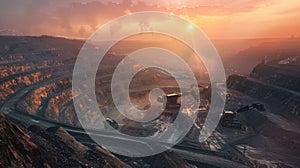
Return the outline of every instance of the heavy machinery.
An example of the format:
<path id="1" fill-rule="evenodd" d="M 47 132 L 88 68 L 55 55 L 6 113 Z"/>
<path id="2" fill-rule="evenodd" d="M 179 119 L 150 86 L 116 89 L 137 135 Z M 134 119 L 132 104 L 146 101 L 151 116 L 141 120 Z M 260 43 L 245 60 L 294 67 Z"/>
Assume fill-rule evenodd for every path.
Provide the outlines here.
<path id="1" fill-rule="evenodd" d="M 253 103 L 255 104 L 245 106 L 238 109 L 237 112 L 238 113 L 239 113 L 250 110 L 254 109 L 260 111 L 265 111 L 265 108 L 263 104 L 259 103 Z"/>
<path id="2" fill-rule="evenodd" d="M 114 120 L 110 118 L 105 118 L 105 122 L 106 120 L 105 125 L 105 127 L 107 123 L 108 124 L 115 129 L 119 129 L 119 124 Z"/>
<path id="3" fill-rule="evenodd" d="M 165 106 L 166 104 L 166 108 L 177 109 L 175 108 L 180 108 L 180 104 L 179 100 L 182 95 L 181 93 L 168 93 L 170 94 L 166 94 L 164 98 L 163 96 L 158 97 L 158 101 L 162 103 L 166 103 Z M 165 99 L 167 100 L 164 100 Z"/>
<path id="4" fill-rule="evenodd" d="M 255 103 L 251 105 L 247 105 L 242 107 L 237 110 L 235 111 L 237 112 L 231 111 L 223 111 L 222 118 L 221 116 L 220 124 L 224 127 L 240 129 L 242 126 L 241 122 L 237 119 L 237 115 L 240 113 L 250 110 L 266 111 L 265 110 L 265 108 L 263 104 L 259 103 Z"/>
<path id="5" fill-rule="evenodd" d="M 241 128 L 242 126 L 241 122 L 237 119 L 237 113 L 232 111 L 223 111 L 222 116 L 220 122 L 220 123 L 223 127 L 236 128 Z"/>

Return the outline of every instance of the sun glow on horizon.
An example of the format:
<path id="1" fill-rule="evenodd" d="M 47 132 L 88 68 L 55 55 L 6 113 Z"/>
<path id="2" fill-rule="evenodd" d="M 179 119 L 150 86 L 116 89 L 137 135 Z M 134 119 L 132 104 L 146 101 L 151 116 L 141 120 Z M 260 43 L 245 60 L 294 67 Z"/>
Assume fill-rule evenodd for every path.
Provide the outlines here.
<path id="1" fill-rule="evenodd" d="M 265 38 L 270 37 L 272 38 L 281 37 L 300 36 L 300 23 L 294 20 L 300 20 L 300 3 L 296 0 L 285 1 L 281 0 L 275 1 L 271 0 L 259 1 L 242 1 L 236 0 L 228 1 L 218 0 L 212 1 L 206 0 L 200 1 L 164 1 L 160 0 L 153 2 L 149 2 L 145 0 L 139 0 L 129 3 L 126 1 L 109 0 L 105 3 L 97 0 L 88 0 L 82 1 L 78 0 L 76 3 L 72 2 L 57 2 L 47 3 L 41 2 L 39 8 L 33 8 L 31 3 L 25 1 L 20 5 L 16 5 L 14 1 L 9 1 L 2 4 L 0 1 L 0 31 L 7 32 L 19 32 L 20 35 L 57 35 L 74 38 L 87 38 L 95 32 L 101 25 L 105 24 L 111 20 L 127 14 L 132 14 L 136 12 L 151 11 L 167 12 L 171 15 L 176 15 L 189 21 L 194 24 L 186 28 L 190 31 L 197 26 L 211 38 Z"/>
<path id="2" fill-rule="evenodd" d="M 194 27 L 192 24 L 189 24 L 187 28 L 187 29 L 191 31 L 192 29 L 193 31 Z"/>

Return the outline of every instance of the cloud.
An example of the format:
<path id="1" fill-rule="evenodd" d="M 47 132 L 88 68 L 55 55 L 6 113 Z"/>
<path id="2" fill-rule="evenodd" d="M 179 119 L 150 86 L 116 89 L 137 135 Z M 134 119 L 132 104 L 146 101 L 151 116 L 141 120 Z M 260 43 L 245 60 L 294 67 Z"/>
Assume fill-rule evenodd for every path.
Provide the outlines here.
<path id="1" fill-rule="evenodd" d="M 64 29 L 67 34 L 78 36 L 82 36 L 82 30 L 80 34 L 74 30 L 83 29 L 81 25 L 89 26 L 91 30 L 95 30 L 101 25 L 109 21 L 110 20 L 126 14 L 130 11 L 131 12 L 136 12 L 148 10 L 157 11 L 166 11 L 166 9 L 160 8 L 157 5 L 151 6 L 143 2 L 131 3 L 127 1 L 124 1 L 120 3 L 108 2 L 105 3 L 97 1 L 92 1 L 94 2 L 80 3 L 78 2 L 69 4 L 69 5 L 56 8 L 54 13 L 55 13 L 52 17 L 56 18 L 60 26 Z M 141 29 L 147 28 L 147 23 L 141 23 Z M 114 32 L 121 25 L 117 25 L 114 29 Z"/>
<path id="2" fill-rule="evenodd" d="M 159 0 L 155 1 L 143 0 L 104 0 L 100 1 L 92 0 L 66 0 L 62 1 L 58 0 L 29 0 L 25 1 L 21 0 L 2 0 L 0 3 L 0 29 L 13 29 L 24 34 L 35 35 L 43 34 L 58 35 L 73 37 L 87 37 L 93 33 L 97 28 L 110 20 L 126 14 L 143 11 L 156 11 L 171 12 L 178 15 L 184 16 L 187 18 L 196 19 L 200 17 L 221 17 L 236 16 L 242 14 L 246 14 L 261 8 L 269 8 L 276 0 L 213 0 L 215 1 L 207 0 L 188 0 L 190 1 L 180 0 L 175 1 L 171 0 Z M 145 23 L 141 23 L 141 30 L 150 29 L 149 25 L 146 20 Z M 287 14 L 283 12 L 278 14 L 283 15 Z M 118 27 L 117 25 L 114 29 L 115 32 Z M 290 12 L 288 8 L 286 13 Z"/>

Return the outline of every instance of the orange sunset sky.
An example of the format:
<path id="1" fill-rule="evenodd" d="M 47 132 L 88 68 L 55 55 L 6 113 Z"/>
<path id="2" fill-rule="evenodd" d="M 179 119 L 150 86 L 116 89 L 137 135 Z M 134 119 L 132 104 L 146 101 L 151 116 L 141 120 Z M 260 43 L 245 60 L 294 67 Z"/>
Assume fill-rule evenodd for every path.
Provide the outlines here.
<path id="1" fill-rule="evenodd" d="M 94 0 L 30 0 L 2 0 L 0 3 L 0 35 L 44 35 L 63 36 L 73 38 L 88 38 L 98 27 L 112 19 L 127 14 L 144 11 L 161 11 L 175 14 L 187 19 L 198 26 L 211 38 L 266 38 L 300 36 L 300 0 L 155 0 L 104 0 L 100 1 Z"/>

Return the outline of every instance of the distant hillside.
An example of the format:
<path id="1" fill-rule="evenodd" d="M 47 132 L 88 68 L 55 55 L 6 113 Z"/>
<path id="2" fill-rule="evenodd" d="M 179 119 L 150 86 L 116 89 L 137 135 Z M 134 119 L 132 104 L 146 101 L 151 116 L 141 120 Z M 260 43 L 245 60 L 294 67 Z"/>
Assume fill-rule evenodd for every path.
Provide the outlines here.
<path id="1" fill-rule="evenodd" d="M 226 68 L 231 68 L 237 71 L 234 73 L 242 74 L 249 74 L 255 66 L 265 60 L 269 62 L 280 60 L 291 57 L 296 57 L 300 56 L 300 38 L 291 38 L 289 39 L 277 39 L 266 42 L 263 42 L 257 45 L 251 45 L 246 49 L 240 51 L 234 55 L 230 57 L 223 58 L 224 64 Z"/>
<path id="2" fill-rule="evenodd" d="M 0 57 L 6 57 L 10 55 L 18 54 L 22 54 L 25 58 L 28 57 L 28 60 L 32 54 L 32 53 L 43 52 L 47 52 L 60 51 L 62 55 L 66 57 L 69 56 L 77 56 L 78 53 L 84 42 L 85 41 L 68 39 L 58 37 L 44 36 L 35 37 L 31 36 L 0 36 Z"/>

